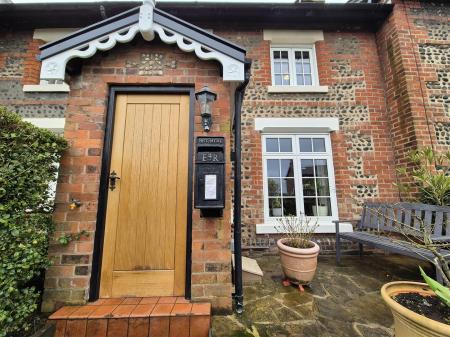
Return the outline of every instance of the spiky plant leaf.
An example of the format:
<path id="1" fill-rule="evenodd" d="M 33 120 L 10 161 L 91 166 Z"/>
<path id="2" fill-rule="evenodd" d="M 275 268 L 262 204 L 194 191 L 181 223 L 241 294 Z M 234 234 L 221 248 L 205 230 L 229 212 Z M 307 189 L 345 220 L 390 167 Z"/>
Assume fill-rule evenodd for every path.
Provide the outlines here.
<path id="1" fill-rule="evenodd" d="M 421 274 L 425 281 L 440 300 L 448 306 L 450 307 L 450 289 L 436 281 L 427 275 L 421 267 L 419 265 L 419 267 Z"/>

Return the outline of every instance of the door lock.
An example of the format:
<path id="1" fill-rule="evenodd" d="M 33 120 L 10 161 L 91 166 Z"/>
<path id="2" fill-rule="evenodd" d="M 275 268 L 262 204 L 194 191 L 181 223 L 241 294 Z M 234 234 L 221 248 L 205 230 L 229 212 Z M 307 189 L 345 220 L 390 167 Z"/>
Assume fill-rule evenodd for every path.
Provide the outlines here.
<path id="1" fill-rule="evenodd" d="M 119 177 L 118 177 L 116 172 L 113 170 L 110 175 L 109 178 L 109 188 L 112 192 L 116 187 L 116 180 L 121 178 Z"/>

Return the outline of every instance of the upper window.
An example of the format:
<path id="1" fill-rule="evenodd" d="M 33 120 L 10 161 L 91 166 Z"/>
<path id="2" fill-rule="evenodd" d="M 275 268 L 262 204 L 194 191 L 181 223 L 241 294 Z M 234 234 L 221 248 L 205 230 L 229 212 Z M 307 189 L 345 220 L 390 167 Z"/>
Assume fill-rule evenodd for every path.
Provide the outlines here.
<path id="1" fill-rule="evenodd" d="M 274 134 L 274 135 L 263 135 L 264 182 L 265 200 L 265 217 L 267 221 L 278 217 L 289 216 L 332 217 L 336 216 L 337 208 L 330 138 L 328 134 L 298 134 L 294 135 Z"/>
<path id="2" fill-rule="evenodd" d="M 283 47 L 272 47 L 271 50 L 272 76 L 272 84 L 275 86 L 317 86 L 318 84 L 316 60 L 315 59 L 315 50 L 313 45 L 309 46 L 297 47 L 291 47 L 287 48 Z"/>

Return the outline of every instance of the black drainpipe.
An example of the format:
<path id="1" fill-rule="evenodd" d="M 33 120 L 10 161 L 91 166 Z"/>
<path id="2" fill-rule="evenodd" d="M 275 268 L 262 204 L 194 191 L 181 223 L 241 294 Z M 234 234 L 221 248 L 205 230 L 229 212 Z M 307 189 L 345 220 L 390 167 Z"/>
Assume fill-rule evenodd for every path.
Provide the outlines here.
<path id="1" fill-rule="evenodd" d="M 234 225 L 234 250 L 235 264 L 234 274 L 235 292 L 233 296 L 235 303 L 235 309 L 236 313 L 241 314 L 243 311 L 243 294 L 242 271 L 242 257 L 241 234 L 241 111 L 245 90 L 249 82 L 250 76 L 251 61 L 246 58 L 245 65 L 245 80 L 236 88 L 235 95 L 234 132 L 235 130 L 234 139 L 235 160 L 234 165 L 234 217 L 233 221 Z"/>

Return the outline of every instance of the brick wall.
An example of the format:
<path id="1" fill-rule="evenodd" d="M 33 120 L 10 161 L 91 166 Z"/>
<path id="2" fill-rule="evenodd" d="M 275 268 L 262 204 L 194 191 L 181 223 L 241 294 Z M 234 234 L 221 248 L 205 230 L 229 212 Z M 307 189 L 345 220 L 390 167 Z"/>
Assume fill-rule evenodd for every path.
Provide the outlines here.
<path id="1" fill-rule="evenodd" d="M 397 1 L 392 14 L 377 34 L 377 40 L 386 89 L 387 108 L 391 129 L 393 144 L 396 154 L 396 164 L 399 168 L 408 164 L 407 155 L 411 150 L 423 147 L 432 147 L 437 150 L 443 150 L 450 145 L 449 138 L 449 119 L 450 115 L 448 101 L 449 88 L 447 83 L 450 60 L 450 49 L 448 37 L 449 31 L 449 17 L 450 9 L 449 5 L 429 2 L 425 3 L 418 1 Z"/>
<path id="2" fill-rule="evenodd" d="M 340 122 L 340 130 L 331 134 L 339 215 L 342 219 L 358 219 L 363 201 L 370 200 L 397 201 L 398 195 L 394 184 L 396 180 L 393 150 L 390 143 L 390 130 L 386 111 L 385 94 L 374 33 L 324 33 L 324 41 L 316 42 L 316 50 L 320 85 L 329 85 L 329 92 L 325 94 L 269 94 L 266 87 L 271 85 L 270 46 L 269 41 L 264 41 L 262 31 L 250 32 L 238 32 L 218 33 L 246 47 L 252 62 L 252 77 L 246 93 L 243 109 L 242 123 L 243 137 L 243 196 L 243 235 L 244 245 L 253 246 L 255 242 L 266 242 L 255 234 L 255 225 L 264 223 L 263 201 L 263 176 L 261 138 L 259 131 L 255 131 L 254 118 L 262 117 L 338 117 Z"/>

